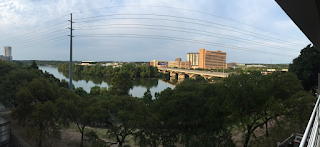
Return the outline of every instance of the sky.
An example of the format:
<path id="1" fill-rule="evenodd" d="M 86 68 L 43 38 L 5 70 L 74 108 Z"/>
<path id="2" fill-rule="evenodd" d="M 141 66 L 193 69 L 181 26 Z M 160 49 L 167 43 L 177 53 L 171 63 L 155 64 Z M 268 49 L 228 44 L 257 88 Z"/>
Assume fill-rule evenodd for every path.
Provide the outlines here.
<path id="1" fill-rule="evenodd" d="M 66 61 L 70 60 L 70 21 L 72 12 L 73 30 L 72 57 L 74 61 L 143 61 L 160 60 L 173 61 L 179 56 L 184 62 L 188 53 L 194 53 L 203 48 L 210 51 L 221 51 L 227 53 L 227 62 L 248 63 L 264 63 L 268 64 L 285 63 L 292 63 L 293 59 L 299 56 L 300 50 L 311 43 L 274 0 L 153 0 L 24 0 L 0 0 L 0 54 L 4 54 L 4 46 L 12 46 L 13 60 L 59 60 Z"/>

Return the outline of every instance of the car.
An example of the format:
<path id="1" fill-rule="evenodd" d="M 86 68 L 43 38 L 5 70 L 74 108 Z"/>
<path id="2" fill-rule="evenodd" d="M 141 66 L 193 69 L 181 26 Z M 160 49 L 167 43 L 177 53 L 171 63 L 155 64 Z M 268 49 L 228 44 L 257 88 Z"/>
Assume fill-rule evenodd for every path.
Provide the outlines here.
<path id="1" fill-rule="evenodd" d="M 296 134 L 296 135 L 292 142 L 293 146 L 294 147 L 299 147 L 301 141 L 303 137 L 303 135 L 301 134 Z"/>
<path id="2" fill-rule="evenodd" d="M 296 133 L 294 134 L 293 134 L 284 141 L 281 143 L 279 142 L 277 143 L 277 147 L 299 147 L 301 141 L 303 136 L 304 135 Z"/>

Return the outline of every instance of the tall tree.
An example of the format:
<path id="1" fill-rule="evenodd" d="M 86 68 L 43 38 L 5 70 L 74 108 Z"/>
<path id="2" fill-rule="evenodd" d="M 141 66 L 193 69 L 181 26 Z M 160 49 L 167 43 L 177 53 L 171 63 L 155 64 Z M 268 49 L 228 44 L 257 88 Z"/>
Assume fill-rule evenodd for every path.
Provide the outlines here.
<path id="1" fill-rule="evenodd" d="M 60 139 L 60 128 L 58 124 L 59 117 L 57 112 L 57 108 L 55 104 L 50 101 L 48 101 L 44 103 L 39 102 L 35 104 L 35 108 L 33 112 L 32 113 L 32 120 L 30 124 L 28 125 L 27 130 L 28 136 L 34 137 L 38 142 L 38 146 L 43 146 L 43 142 L 49 139 Z"/>
<path id="2" fill-rule="evenodd" d="M 108 97 L 107 102 L 109 109 L 110 113 L 117 119 L 112 120 L 111 122 L 111 126 L 107 127 L 111 130 L 108 131 L 109 136 L 111 136 L 116 137 L 117 141 L 119 144 L 119 146 L 122 146 L 124 142 L 128 135 L 132 135 L 134 136 L 140 134 L 140 131 L 144 131 L 141 129 L 145 125 L 150 121 L 152 121 L 150 112 L 148 111 L 146 106 L 144 102 L 136 98 L 127 95 L 121 96 L 119 96 L 115 95 L 117 96 L 112 96 Z"/>
<path id="3" fill-rule="evenodd" d="M 35 60 L 33 60 L 32 63 L 29 68 L 36 69 L 38 69 L 37 62 L 36 64 Z"/>
<path id="4" fill-rule="evenodd" d="M 88 99 L 82 98 L 76 94 L 75 93 L 74 91 L 69 91 L 68 89 L 64 88 L 60 88 L 60 92 L 61 96 L 62 97 L 57 100 L 58 111 L 60 116 L 61 116 L 62 120 L 60 123 L 66 126 L 69 126 L 70 121 L 71 122 L 76 124 L 81 134 L 81 146 L 83 146 L 83 137 L 85 129 L 85 127 L 92 123 L 102 119 L 103 118 L 107 118 L 108 116 L 108 111 L 96 104 L 98 102 L 91 101 Z"/>
<path id="5" fill-rule="evenodd" d="M 292 64 L 289 65 L 289 72 L 292 72 L 296 74 L 299 80 L 300 79 L 302 82 L 302 86 L 303 84 L 304 89 L 308 91 L 311 90 L 315 91 L 316 88 L 318 83 L 318 73 L 320 73 L 320 52 L 313 46 L 309 45 L 300 51 L 300 56 L 294 59 Z"/>
<path id="6" fill-rule="evenodd" d="M 133 80 L 128 72 L 120 71 L 121 72 L 117 72 L 113 78 L 111 80 L 110 87 L 110 91 L 109 91 L 111 95 L 129 95 L 129 90 L 133 88 Z"/>

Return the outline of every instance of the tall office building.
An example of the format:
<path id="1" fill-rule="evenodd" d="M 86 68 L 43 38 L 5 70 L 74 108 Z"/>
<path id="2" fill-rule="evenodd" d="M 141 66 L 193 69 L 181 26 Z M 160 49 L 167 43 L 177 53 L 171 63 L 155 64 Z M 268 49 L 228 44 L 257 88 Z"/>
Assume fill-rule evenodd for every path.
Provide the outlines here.
<path id="1" fill-rule="evenodd" d="M 226 54 L 225 52 L 217 51 L 207 51 L 204 49 L 200 49 L 199 52 L 199 68 L 213 69 L 222 68 L 227 68 L 226 65 Z"/>
<path id="2" fill-rule="evenodd" d="M 4 49 L 4 56 L 1 55 L 0 58 L 1 60 L 6 61 L 12 62 L 12 48 L 9 46 L 5 46 Z"/>
<path id="3" fill-rule="evenodd" d="M 199 53 L 187 53 L 187 61 L 190 61 L 191 67 L 194 68 L 198 68 L 199 64 Z"/>
<path id="4" fill-rule="evenodd" d="M 12 56 L 12 48 L 9 46 L 5 46 L 4 49 L 4 56 Z"/>

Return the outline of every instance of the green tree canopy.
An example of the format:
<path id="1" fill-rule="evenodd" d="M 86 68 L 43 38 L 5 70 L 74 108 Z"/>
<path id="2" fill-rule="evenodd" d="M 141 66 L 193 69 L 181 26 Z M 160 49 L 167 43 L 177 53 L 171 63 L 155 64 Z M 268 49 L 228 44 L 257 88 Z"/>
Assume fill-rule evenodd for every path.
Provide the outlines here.
<path id="1" fill-rule="evenodd" d="M 133 82 L 132 78 L 131 78 L 129 73 L 122 71 L 121 72 L 117 72 L 113 78 L 111 80 L 109 92 L 112 95 L 129 95 L 129 90 L 133 88 Z"/>
<path id="2" fill-rule="evenodd" d="M 292 64 L 289 65 L 289 72 L 292 72 L 296 74 L 299 80 L 300 79 L 302 82 L 302 84 L 305 90 L 310 91 L 308 90 L 313 90 L 313 92 L 316 88 L 318 83 L 318 73 L 320 73 L 320 52 L 313 46 L 309 45 L 300 51 L 300 56 L 294 59 Z"/>

